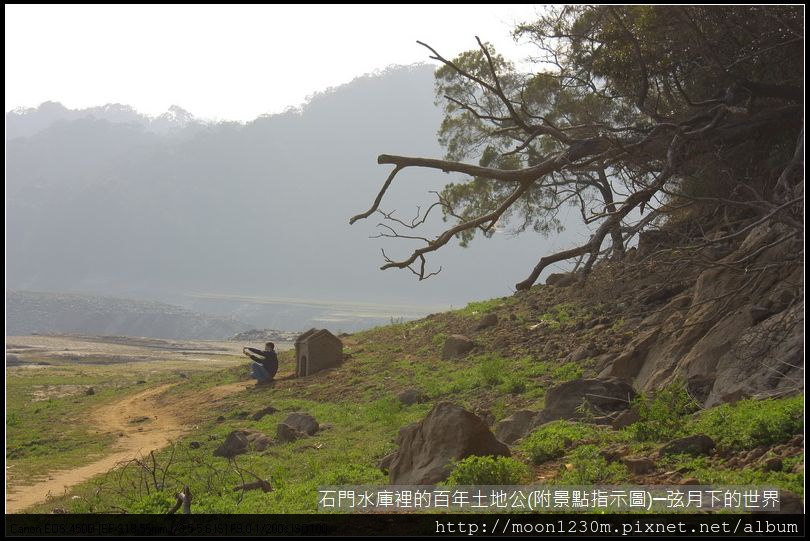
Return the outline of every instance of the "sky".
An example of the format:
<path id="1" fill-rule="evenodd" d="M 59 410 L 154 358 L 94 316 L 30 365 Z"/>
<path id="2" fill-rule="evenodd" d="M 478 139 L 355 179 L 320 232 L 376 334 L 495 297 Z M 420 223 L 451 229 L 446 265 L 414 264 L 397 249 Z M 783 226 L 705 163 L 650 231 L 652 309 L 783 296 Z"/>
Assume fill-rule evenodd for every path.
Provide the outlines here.
<path id="1" fill-rule="evenodd" d="M 6 112 L 18 107 L 35 107 L 45 101 L 57 101 L 72 109 L 114 103 L 131 105 L 144 114 L 159 115 L 175 103 L 202 119 L 248 121 L 262 114 L 277 113 L 305 102 L 307 95 L 352 81 L 355 77 L 396 64 L 429 62 L 429 52 L 415 42 L 424 41 L 448 58 L 476 46 L 475 36 L 490 42 L 508 58 L 517 60 L 533 53 L 530 45 L 514 43 L 510 33 L 516 22 L 532 20 L 541 6 L 527 5 L 290 5 L 286 6 L 222 5 L 5 5 L 5 52 Z"/>

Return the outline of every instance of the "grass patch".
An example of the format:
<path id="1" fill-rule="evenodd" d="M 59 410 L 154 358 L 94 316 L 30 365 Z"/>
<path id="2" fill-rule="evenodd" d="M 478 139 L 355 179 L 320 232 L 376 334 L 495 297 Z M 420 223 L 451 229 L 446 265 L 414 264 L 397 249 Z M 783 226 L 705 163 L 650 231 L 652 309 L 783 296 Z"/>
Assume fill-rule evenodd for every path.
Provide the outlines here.
<path id="1" fill-rule="evenodd" d="M 527 466 L 521 462 L 511 457 L 470 456 L 455 464 L 450 476 L 444 484 L 449 486 L 478 485 L 517 485 L 528 481 L 530 477 L 530 472 Z"/>
<path id="2" fill-rule="evenodd" d="M 563 456 L 568 448 L 576 442 L 595 437 L 598 433 L 597 429 L 591 425 L 561 420 L 545 424 L 526 437 L 521 444 L 521 449 L 525 451 L 534 464 L 539 464 Z"/>
<path id="3" fill-rule="evenodd" d="M 803 421 L 804 400 L 801 395 L 789 398 L 756 400 L 752 399 L 743 400 L 733 404 L 724 404 L 703 412 L 698 419 L 689 425 L 690 432 L 704 433 L 714 439 L 720 448 L 731 451 L 740 451 L 764 445 L 772 445 L 786 441 L 803 430 Z"/>
<path id="4" fill-rule="evenodd" d="M 570 455 L 568 459 L 571 465 L 571 469 L 566 468 L 559 477 L 559 483 L 565 485 L 619 484 L 629 478 L 629 471 L 623 464 L 607 461 L 600 453 L 600 448 L 595 445 L 583 445 L 576 448 Z"/>

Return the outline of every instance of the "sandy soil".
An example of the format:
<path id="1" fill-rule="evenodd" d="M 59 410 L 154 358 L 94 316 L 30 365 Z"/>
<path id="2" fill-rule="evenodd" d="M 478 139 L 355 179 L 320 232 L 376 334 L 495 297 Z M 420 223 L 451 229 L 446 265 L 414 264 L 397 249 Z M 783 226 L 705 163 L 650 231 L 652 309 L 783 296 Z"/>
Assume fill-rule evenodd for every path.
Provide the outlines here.
<path id="1" fill-rule="evenodd" d="M 112 404 L 101 407 L 91 413 L 89 420 L 101 430 L 119 434 L 118 442 L 111 449 L 109 454 L 86 465 L 68 470 L 51 472 L 47 479 L 28 486 L 12 488 L 6 497 L 6 513 L 20 512 L 32 505 L 46 501 L 49 494 L 60 495 L 68 489 L 97 475 L 107 472 L 119 464 L 161 448 L 180 436 L 193 430 L 193 425 L 200 415 L 199 404 L 204 403 L 209 404 L 232 394 L 243 391 L 252 385 L 246 381 L 208 389 L 193 397 L 173 398 L 171 388 L 175 384 L 167 384 L 132 395 Z M 146 416 L 148 420 L 133 423 L 132 420 Z"/>

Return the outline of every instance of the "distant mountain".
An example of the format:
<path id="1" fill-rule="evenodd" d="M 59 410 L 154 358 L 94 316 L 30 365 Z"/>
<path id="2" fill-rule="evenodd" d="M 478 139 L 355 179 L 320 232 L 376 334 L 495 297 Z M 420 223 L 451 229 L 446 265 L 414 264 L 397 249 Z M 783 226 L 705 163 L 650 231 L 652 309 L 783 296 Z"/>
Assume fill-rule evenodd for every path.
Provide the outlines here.
<path id="1" fill-rule="evenodd" d="M 440 157 L 444 154 L 435 137 L 442 117 L 434 103 L 433 66 L 394 67 L 317 95 L 299 109 L 261 117 L 246 124 L 230 122 L 200 124 L 178 107 L 165 117 L 150 119 L 125 106 L 116 105 L 73 111 L 49 102 L 35 110 L 7 113 L 6 237 L 7 287 L 20 290 L 78 292 L 162 301 L 191 307 L 197 294 L 210 294 L 438 306 L 461 305 L 470 300 L 509 294 L 511 285 L 524 277 L 539 257 L 561 246 L 533 233 L 514 238 L 500 233 L 490 240 L 475 240 L 467 250 L 451 245 L 431 259 L 431 265 L 445 269 L 437 277 L 418 283 L 408 271 L 380 271 L 382 247 L 391 255 L 406 253 L 408 243 L 389 239 L 368 240 L 377 231 L 374 217 L 349 227 L 348 218 L 369 207 L 390 169 L 375 164 L 378 153 Z M 433 201 L 429 192 L 461 178 L 413 169 L 400 174 L 382 206 L 408 217 Z M 295 329 L 304 321 L 271 318 L 250 321 L 253 327 Z M 584 234 L 579 227 L 560 240 L 563 245 Z M 432 226 L 435 233 L 444 225 L 437 214 Z M 206 305 L 205 313 L 223 313 Z"/>
<path id="2" fill-rule="evenodd" d="M 227 339 L 240 332 L 247 330 L 250 326 L 230 318 L 213 317 L 164 303 L 85 295 L 19 291 L 6 291 L 6 333 L 10 336 L 38 333 L 72 333 L 106 335 L 140 336 L 170 339 Z"/>
<path id="3" fill-rule="evenodd" d="M 191 113 L 176 105 L 169 106 L 168 111 L 156 117 L 148 116 L 140 113 L 129 105 L 114 104 L 75 110 L 69 109 L 57 102 L 45 102 L 36 108 L 18 108 L 6 114 L 6 140 L 21 137 L 29 137 L 43 131 L 60 122 L 70 122 L 81 119 L 91 119 L 102 120 L 112 123 L 134 124 L 159 134 L 167 134 L 191 127 L 201 127 L 203 123 L 195 119 Z"/>

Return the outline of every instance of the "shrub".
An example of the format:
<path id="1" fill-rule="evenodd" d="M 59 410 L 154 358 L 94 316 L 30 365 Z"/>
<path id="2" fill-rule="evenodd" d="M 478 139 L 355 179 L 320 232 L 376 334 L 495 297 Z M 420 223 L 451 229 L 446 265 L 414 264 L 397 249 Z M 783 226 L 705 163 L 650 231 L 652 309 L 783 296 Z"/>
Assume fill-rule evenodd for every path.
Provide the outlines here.
<path id="1" fill-rule="evenodd" d="M 455 464 L 453 471 L 445 484 L 450 485 L 516 485 L 529 479 L 529 469 L 525 464 L 511 457 L 470 456 Z"/>
<path id="2" fill-rule="evenodd" d="M 699 406 L 688 394 L 683 384 L 675 384 L 666 388 L 656 391 L 651 395 L 640 395 L 633 401 L 633 407 L 639 414 L 641 420 L 628 428 L 634 439 L 641 441 L 652 441 L 670 439 L 683 435 L 687 420 L 687 416 L 697 410 Z"/>
<path id="3" fill-rule="evenodd" d="M 493 387 L 499 384 L 503 381 L 502 376 L 505 369 L 505 363 L 502 358 L 491 356 L 484 356 L 480 358 L 479 373 L 483 384 L 490 387 Z"/>
<path id="4" fill-rule="evenodd" d="M 786 441 L 802 430 L 804 402 L 802 395 L 789 398 L 757 400 L 753 399 L 743 400 L 733 404 L 724 404 L 706 411 L 690 427 L 692 431 L 704 433 L 713 438 L 720 447 L 727 450 L 736 451 L 753 448 L 762 445 L 770 445 Z"/>
<path id="5" fill-rule="evenodd" d="M 528 454 L 534 464 L 538 464 L 564 455 L 567 448 L 573 443 L 595 436 L 597 432 L 595 428 L 585 424 L 561 420 L 552 422 L 544 425 L 525 438 L 521 446 Z"/>

